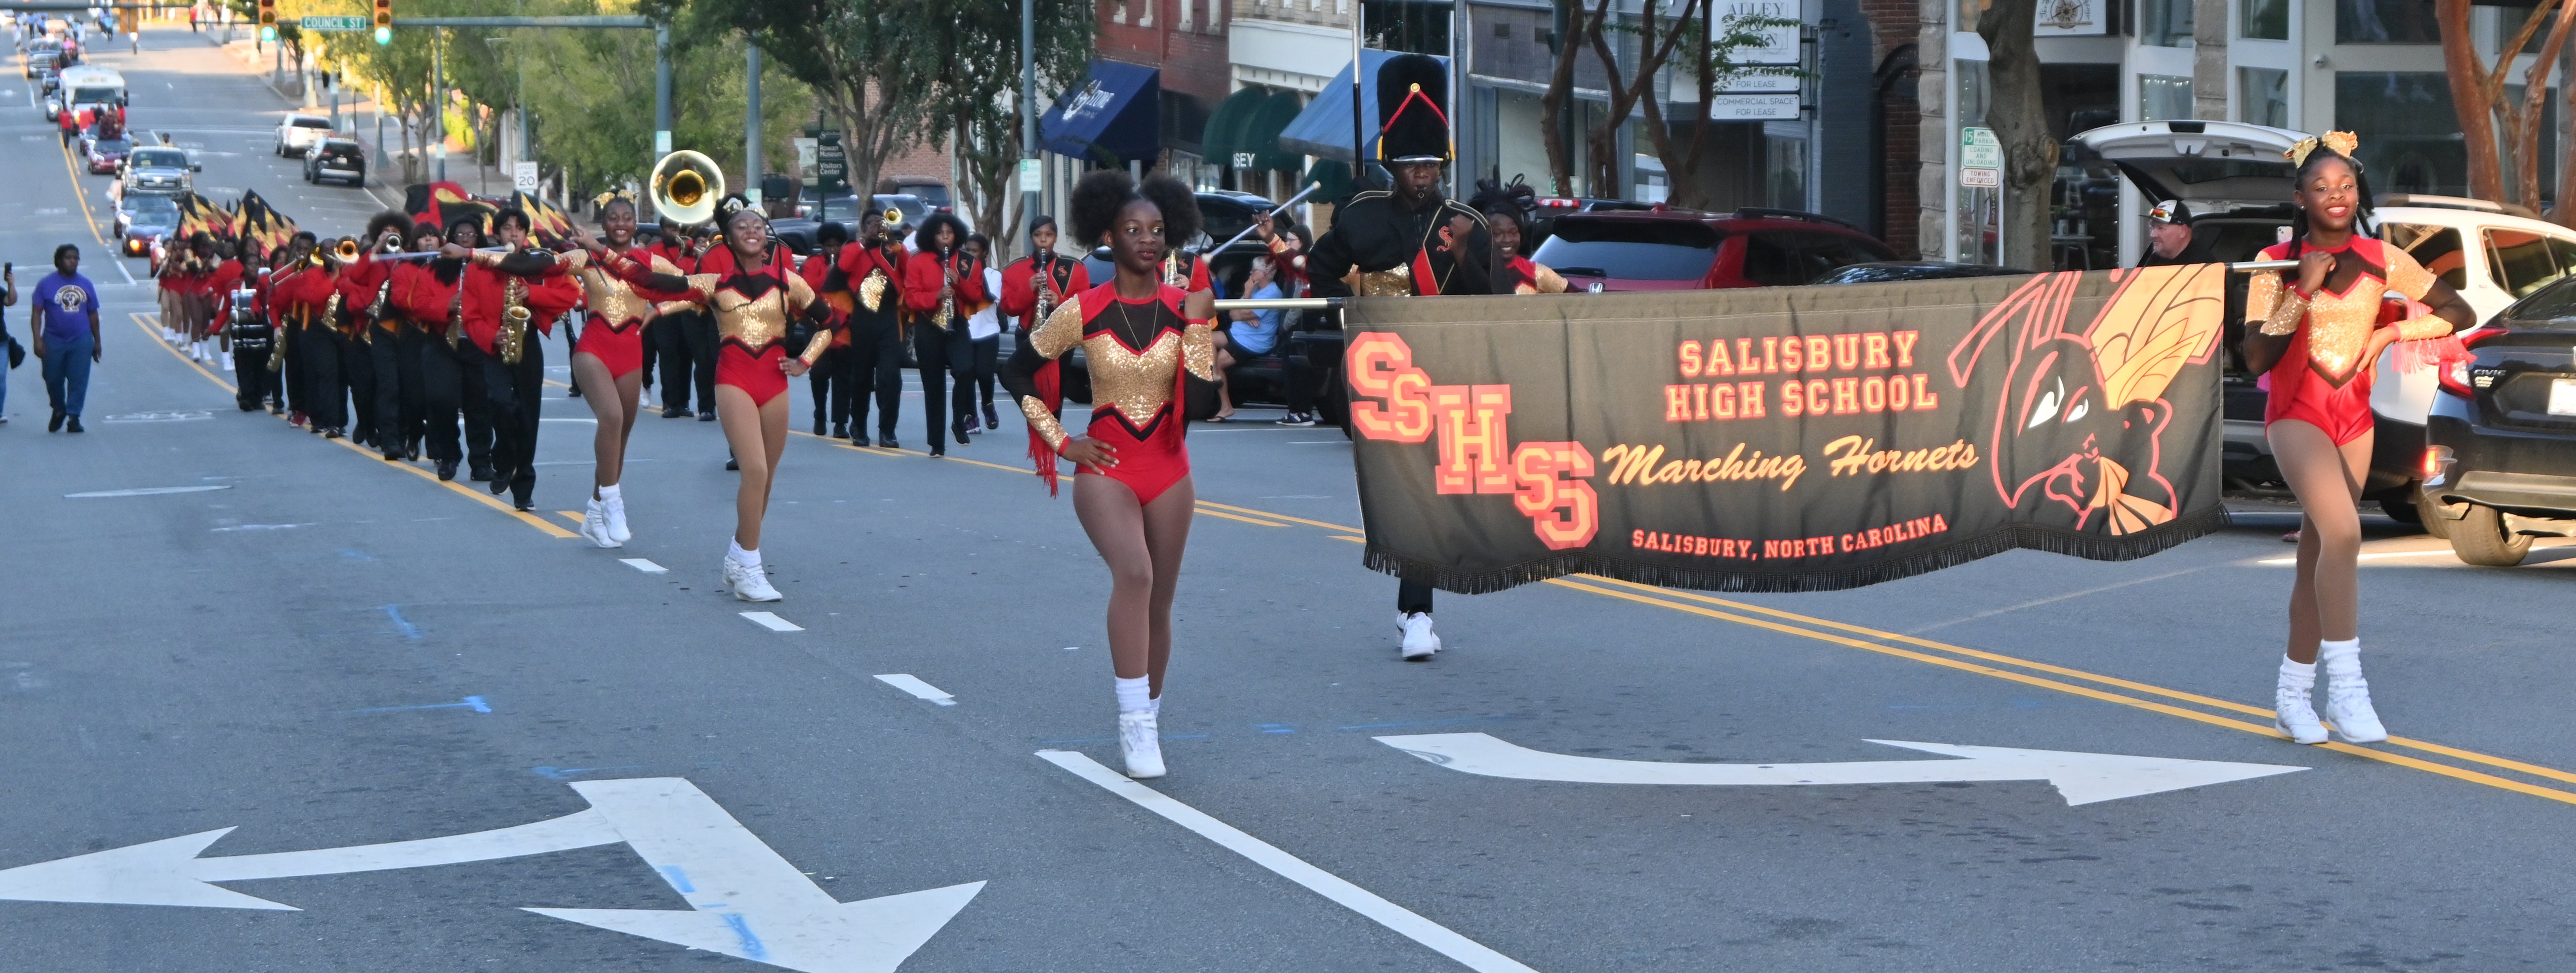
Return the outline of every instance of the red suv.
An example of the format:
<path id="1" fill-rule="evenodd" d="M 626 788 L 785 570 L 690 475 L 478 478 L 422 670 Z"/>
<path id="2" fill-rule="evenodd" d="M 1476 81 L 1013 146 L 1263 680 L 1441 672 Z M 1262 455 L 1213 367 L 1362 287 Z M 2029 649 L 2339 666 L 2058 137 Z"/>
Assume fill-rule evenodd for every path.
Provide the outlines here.
<path id="1" fill-rule="evenodd" d="M 1821 215 L 1785 210 L 1746 208 L 1728 214 L 1673 210 L 1572 213 L 1555 219 L 1552 235 L 1530 257 L 1565 276 L 1570 290 L 1637 291 L 1802 285 L 1846 265 L 1897 259 L 1891 248 L 1853 225 Z"/>

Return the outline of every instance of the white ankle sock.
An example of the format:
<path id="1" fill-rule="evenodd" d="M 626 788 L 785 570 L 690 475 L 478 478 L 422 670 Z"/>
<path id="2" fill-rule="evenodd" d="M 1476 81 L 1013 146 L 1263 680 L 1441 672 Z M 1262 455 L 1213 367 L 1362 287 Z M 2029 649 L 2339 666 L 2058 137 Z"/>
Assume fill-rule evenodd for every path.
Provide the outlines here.
<path id="1" fill-rule="evenodd" d="M 1130 679 L 1114 677 L 1114 685 L 1120 713 L 1143 712 L 1152 712 L 1153 708 L 1150 696 L 1150 680 L 1147 676 Z"/>
<path id="2" fill-rule="evenodd" d="M 596 487 L 596 493 L 599 499 L 604 502 L 617 500 L 620 496 L 620 485 L 611 485 Z"/>
<path id="3" fill-rule="evenodd" d="M 757 568 L 761 566 L 761 559 L 758 550 L 746 550 L 740 547 L 737 541 L 729 541 L 728 559 L 747 568 Z"/>
<path id="4" fill-rule="evenodd" d="M 1150 698 L 1147 702 L 1147 711 L 1158 715 L 1162 701 L 1162 697 L 1157 695 Z"/>
<path id="5" fill-rule="evenodd" d="M 2359 642 L 2356 638 L 2342 641 L 2321 641 L 2319 652 L 2319 660 L 2330 680 L 2358 678 L 2361 674 L 2358 658 Z"/>
<path id="6" fill-rule="evenodd" d="M 2317 663 L 2296 663 L 2285 655 L 2280 665 L 2279 675 L 2282 686 L 2303 691 L 2312 689 L 2315 683 Z"/>

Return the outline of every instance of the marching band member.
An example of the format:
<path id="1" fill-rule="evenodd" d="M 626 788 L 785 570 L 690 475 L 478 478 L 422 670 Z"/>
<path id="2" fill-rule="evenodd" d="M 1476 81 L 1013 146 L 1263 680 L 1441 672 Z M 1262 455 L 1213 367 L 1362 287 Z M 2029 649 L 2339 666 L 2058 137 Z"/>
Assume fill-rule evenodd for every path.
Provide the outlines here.
<path id="1" fill-rule="evenodd" d="M 849 359 L 849 331 L 845 326 L 832 331 L 832 343 L 807 375 L 813 400 L 814 435 L 840 439 L 848 439 L 852 381 L 846 367 Z M 817 253 L 803 258 L 798 269 L 805 282 L 845 319 L 855 306 L 848 291 L 827 289 L 840 252 L 848 243 L 848 230 L 837 222 L 826 222 L 816 231 Z"/>
<path id="2" fill-rule="evenodd" d="M 654 302 L 676 296 L 638 292 L 634 286 L 590 260 L 587 250 L 575 250 L 563 256 L 575 270 L 584 292 L 587 318 L 571 360 L 573 372 L 598 423 L 594 438 L 595 468 L 593 497 L 588 502 L 581 534 L 601 548 L 615 548 L 630 539 L 621 490 L 623 455 L 640 412 L 645 333 L 655 315 Z M 599 209 L 604 251 L 647 264 L 657 273 L 677 274 L 677 267 L 636 244 L 637 214 L 633 199 L 616 195 Z"/>
<path id="3" fill-rule="evenodd" d="M 716 207 L 723 245 L 705 254 L 696 272 L 685 276 L 656 271 L 631 257 L 614 253 L 583 231 L 574 240 L 607 270 L 644 289 L 683 295 L 710 310 L 723 337 L 718 363 L 717 411 L 741 474 L 737 497 L 737 526 L 723 566 L 724 582 L 739 600 L 764 602 L 782 599 L 761 568 L 760 535 L 774 474 L 786 441 L 790 404 L 785 398 L 789 377 L 803 375 L 830 345 L 829 335 L 819 330 L 796 357 L 789 357 L 785 346 L 791 319 L 800 318 L 824 330 L 834 326 L 832 306 L 821 300 L 784 259 L 771 250 L 768 220 L 744 197 L 729 194 Z"/>
<path id="4" fill-rule="evenodd" d="M 1556 294 L 1566 292 L 1567 282 L 1551 268 L 1534 262 L 1520 253 L 1524 212 L 1509 197 L 1477 201 L 1476 209 L 1483 214 L 1492 238 L 1495 255 L 1501 260 L 1502 277 L 1493 281 L 1493 289 L 1498 293 L 1529 294 Z"/>
<path id="5" fill-rule="evenodd" d="M 502 250 L 472 250 L 451 242 L 441 249 L 442 256 L 465 261 L 450 320 L 462 325 L 467 341 L 458 347 L 468 365 L 481 371 L 493 432 L 491 494 L 510 493 L 516 510 L 532 510 L 533 464 L 539 427 L 544 371 L 542 338 L 550 335 L 552 322 L 579 304 L 583 293 L 568 274 L 569 266 L 549 252 L 529 247 L 530 216 L 512 207 L 496 214 L 494 225 Z"/>
<path id="6" fill-rule="evenodd" d="M 362 237 L 358 259 L 344 268 L 340 280 L 342 306 L 351 319 L 353 336 L 348 345 L 347 373 L 358 408 L 360 436 L 354 438 L 371 445 L 389 462 L 406 460 L 410 440 L 401 363 L 401 315 L 389 302 L 393 274 L 399 263 L 374 259 L 376 254 L 399 250 L 413 224 L 407 215 L 390 211 L 371 218 Z"/>
<path id="7" fill-rule="evenodd" d="M 1045 320 L 1026 330 L 1001 377 L 1029 423 L 1032 457 L 1053 491 L 1057 456 L 1075 463 L 1074 504 L 1078 518 L 1113 574 L 1107 613 L 1121 747 L 1130 777 L 1160 777 L 1166 770 L 1159 750 L 1158 713 L 1171 651 L 1171 611 L 1195 502 L 1184 436 L 1191 403 L 1213 396 L 1214 346 L 1210 321 L 1186 316 L 1187 293 L 1166 280 L 1166 227 L 1174 220 L 1195 225 L 1195 195 L 1161 186 L 1142 194 L 1127 174 L 1113 170 L 1090 173 L 1074 189 L 1071 214 L 1077 239 L 1109 244 L 1117 270 L 1113 280 L 1068 296 Z M 1087 349 L 1095 404 L 1084 436 L 1069 434 L 1057 417 L 1061 397 L 1055 361 L 1078 345 Z M 1169 214 L 1156 199 L 1174 199 L 1194 212 Z M 1158 175 L 1150 182 L 1178 182 Z"/>
<path id="8" fill-rule="evenodd" d="M 914 237 L 916 251 L 906 260 L 903 302 L 910 315 L 909 327 L 924 398 L 925 425 L 931 456 L 945 456 L 944 423 L 959 445 L 969 444 L 964 418 L 972 413 L 973 350 L 966 319 L 987 302 L 981 263 L 963 250 L 967 229 L 955 216 L 942 213 L 929 217 Z M 952 372 L 960 378 L 956 388 L 949 390 L 947 380 Z M 942 423 L 953 407 L 954 418 Z"/>
<path id="9" fill-rule="evenodd" d="M 425 332 L 421 369 L 428 452 L 441 480 L 452 480 L 461 461 L 467 465 L 472 481 L 492 480 L 491 450 L 493 440 L 488 395 L 482 370 L 465 356 L 463 332 L 456 326 L 455 313 L 466 261 L 442 256 L 422 264 L 408 263 L 399 271 L 391 302 Z M 452 217 L 442 240 L 435 226 L 424 221 L 414 229 L 413 250 L 439 252 L 445 243 L 473 249 L 482 243 L 480 216 L 468 213 Z M 463 419 L 464 442 L 458 439 L 460 411 Z"/>
<path id="10" fill-rule="evenodd" d="M 997 301 L 987 303 L 970 317 L 967 330 L 971 345 L 971 374 L 961 374 L 958 379 L 962 386 L 971 383 L 974 389 L 973 402 L 980 402 L 981 417 L 970 411 L 959 418 L 969 434 L 998 429 L 999 420 L 993 401 L 998 365 L 998 351 L 1003 324 Z M 1002 285 L 1001 272 L 991 264 L 990 239 L 979 233 L 968 237 L 966 248 L 970 256 L 983 266 L 981 274 L 986 295 L 999 295 Z"/>
<path id="11" fill-rule="evenodd" d="M 865 446 L 871 394 L 879 413 L 877 446 L 888 450 L 900 447 L 895 433 L 902 393 L 904 261 L 900 221 L 890 226 L 878 212 L 861 213 L 858 241 L 842 248 L 822 290 L 852 294 L 853 303 L 844 330 L 849 338 L 842 370 L 850 389 L 850 440 Z"/>
<path id="12" fill-rule="evenodd" d="M 308 431 L 336 439 L 344 433 L 346 396 L 334 403 L 324 389 L 337 387 L 338 346 L 333 340 L 339 308 L 337 281 L 316 254 L 317 238 L 310 231 L 298 231 L 284 249 L 284 264 L 270 279 L 271 324 L 282 332 L 289 408 L 302 417 Z M 280 367 L 273 358 L 271 368 Z"/>
<path id="13" fill-rule="evenodd" d="M 229 372 L 238 371 L 229 326 L 233 304 L 232 292 L 239 287 L 243 274 L 243 264 L 235 258 L 231 241 L 211 241 L 215 263 L 203 284 L 206 301 L 207 327 L 213 335 L 223 370 Z M 236 385 L 246 384 L 237 380 Z"/>
<path id="14" fill-rule="evenodd" d="M 1330 228 L 1308 254 L 1307 271 L 1311 292 L 1320 297 L 1491 294 L 1491 237 L 1482 217 L 1470 206 L 1444 198 L 1438 186 L 1452 150 L 1442 105 L 1446 99 L 1446 68 L 1430 56 L 1410 54 L 1393 56 L 1379 68 L 1376 94 L 1381 118 L 1387 119 L 1377 150 L 1395 180 L 1395 191 L 1363 191 L 1338 210 Z M 1433 589 L 1429 581 L 1403 576 L 1397 595 L 1402 659 L 1430 659 L 1442 645 L 1432 625 Z"/>

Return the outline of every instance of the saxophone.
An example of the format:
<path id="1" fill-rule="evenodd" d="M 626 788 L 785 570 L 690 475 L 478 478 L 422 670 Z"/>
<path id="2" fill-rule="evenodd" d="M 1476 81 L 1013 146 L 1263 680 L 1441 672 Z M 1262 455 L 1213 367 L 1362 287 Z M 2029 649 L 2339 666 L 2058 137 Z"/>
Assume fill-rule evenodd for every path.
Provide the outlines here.
<path id="1" fill-rule="evenodd" d="M 1031 321 L 1022 325 L 1024 329 L 1034 330 L 1036 326 L 1044 324 L 1057 304 L 1058 299 L 1051 273 L 1053 254 L 1048 254 L 1034 260 L 1035 309 Z"/>
<path id="2" fill-rule="evenodd" d="M 867 276 L 859 285 L 858 294 L 866 309 L 871 312 L 877 312 L 881 307 L 885 290 L 889 283 L 889 278 L 882 268 L 872 267 Z M 878 253 L 881 259 L 883 251 L 879 249 Z"/>
<path id="3" fill-rule="evenodd" d="M 393 281 L 389 278 L 379 286 L 378 292 L 366 311 L 371 323 L 367 331 L 367 340 L 371 345 L 374 325 L 382 322 L 385 308 L 389 300 L 390 290 Z"/>
<path id="4" fill-rule="evenodd" d="M 497 338 L 498 356 L 503 364 L 515 365 L 522 359 L 531 312 L 525 305 L 527 287 L 524 279 L 515 274 L 505 275 L 501 328 Z"/>
<path id="5" fill-rule="evenodd" d="M 954 295 L 955 277 L 954 250 L 943 252 L 941 258 L 944 274 L 942 299 L 933 321 L 934 325 L 944 332 L 949 330 L 955 304 Z"/>

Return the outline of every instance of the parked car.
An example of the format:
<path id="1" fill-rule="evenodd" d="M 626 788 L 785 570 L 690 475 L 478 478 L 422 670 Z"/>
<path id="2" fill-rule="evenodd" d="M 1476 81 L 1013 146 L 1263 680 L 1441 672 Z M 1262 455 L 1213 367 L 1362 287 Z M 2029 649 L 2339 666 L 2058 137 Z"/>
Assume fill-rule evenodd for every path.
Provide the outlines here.
<path id="1" fill-rule="evenodd" d="M 193 188 L 193 174 L 203 168 L 191 160 L 185 151 L 168 144 L 137 146 L 128 154 L 117 189 L 119 196 L 130 196 L 142 194 L 175 194 Z"/>
<path id="2" fill-rule="evenodd" d="M 795 209 L 799 215 L 772 221 L 771 232 L 799 255 L 810 254 L 816 249 L 815 234 L 821 224 L 813 215 L 819 211 L 815 200 L 808 198 L 799 201 Z M 919 196 L 903 195 L 872 195 L 869 204 L 877 214 L 892 209 L 901 212 L 906 226 L 918 227 L 933 211 Z M 829 200 L 831 221 L 842 225 L 855 239 L 861 211 L 856 196 L 842 195 Z"/>
<path id="3" fill-rule="evenodd" d="M 297 157 L 327 139 L 331 133 L 331 123 L 327 118 L 291 112 L 278 125 L 275 134 L 275 153 L 281 157 Z"/>
<path id="4" fill-rule="evenodd" d="M 2025 275 L 2033 272 L 2010 267 L 1941 261 L 1884 261 L 1852 264 L 1828 272 L 1808 283 L 1814 285 L 1893 282 L 2017 275 Z"/>
<path id="5" fill-rule="evenodd" d="M 353 186 L 363 185 L 366 172 L 365 150 L 355 141 L 334 138 L 324 140 L 306 152 L 303 168 L 304 177 L 308 183 L 318 183 L 325 179 L 339 179 Z"/>
<path id="6" fill-rule="evenodd" d="M 1217 190 L 1197 192 L 1196 196 L 1202 216 L 1202 229 L 1208 240 L 1196 241 L 1196 245 L 1209 247 L 1225 242 L 1251 225 L 1259 214 L 1275 209 L 1278 204 L 1265 197 L 1250 193 Z M 1176 245 L 1195 241 L 1174 241 Z"/>
<path id="7" fill-rule="evenodd" d="M 1741 209 L 1729 214 L 1663 209 L 1640 211 L 1604 211 L 1561 216 L 1555 220 L 1553 236 L 1530 255 L 1532 260 L 1557 270 L 1572 290 L 1641 291 L 1803 285 L 1827 272 L 1852 264 L 1895 260 L 1895 254 L 1887 245 L 1846 222 L 1815 214 L 1773 209 Z"/>
<path id="8" fill-rule="evenodd" d="M 181 217 L 174 198 L 165 195 L 137 194 L 119 199 L 114 219 L 120 252 L 127 257 L 147 257 L 152 255 L 156 246 L 176 232 Z"/>
<path id="9" fill-rule="evenodd" d="M 917 196 L 933 209 L 940 212 L 953 212 L 953 198 L 947 185 L 934 177 L 922 176 L 901 176 L 890 179 L 896 188 L 896 194 Z"/>
<path id="10" fill-rule="evenodd" d="M 1628 200 L 1584 197 L 1535 197 L 1531 202 L 1530 217 L 1523 231 L 1522 251 L 1533 254 L 1552 235 L 1555 220 L 1563 216 L 1582 213 L 1635 211 L 1652 211 L 1655 204 Z"/>
<path id="11" fill-rule="evenodd" d="M 2418 462 L 2422 483 L 2416 495 L 2427 529 L 2448 539 L 2461 561 L 2482 566 L 2512 566 L 2527 557 L 2533 536 L 2576 536 L 2576 280 L 2562 278 L 2532 292 L 2465 339 L 2474 360 L 2449 366 L 2437 376 L 2440 391 L 2430 409 Z"/>
<path id="12" fill-rule="evenodd" d="M 85 153 L 87 172 L 96 175 L 114 175 L 124 163 L 133 147 L 129 140 L 122 138 L 93 138 L 86 139 Z"/>
<path id="13" fill-rule="evenodd" d="M 2287 237 L 2292 166 L 2282 154 L 2305 135 L 2289 130 L 2221 121 L 2175 120 L 2121 123 L 2080 133 L 2074 140 L 2114 163 L 2151 202 L 2184 199 L 2193 213 L 2194 238 L 2226 262 L 2256 259 L 2258 251 Z M 2402 249 L 2461 293 L 2483 323 L 2519 299 L 2576 270 L 2576 231 L 2539 220 L 2530 212 L 2476 199 L 2385 193 L 2375 198 L 2370 233 Z M 2372 468 L 2363 492 L 2394 519 L 2411 524 L 2420 522 L 2418 496 L 2427 417 L 2436 397 L 2436 378 L 2429 370 L 2408 374 L 2394 367 L 2394 348 L 2382 356 L 2372 395 L 2376 432 Z M 2230 322 L 2222 462 L 2231 487 L 2275 486 L 2282 481 L 2261 427 L 2265 398 L 2232 346 L 2242 336 L 2240 322 Z M 2240 307 L 2246 276 L 2230 275 L 2231 307 Z"/>

